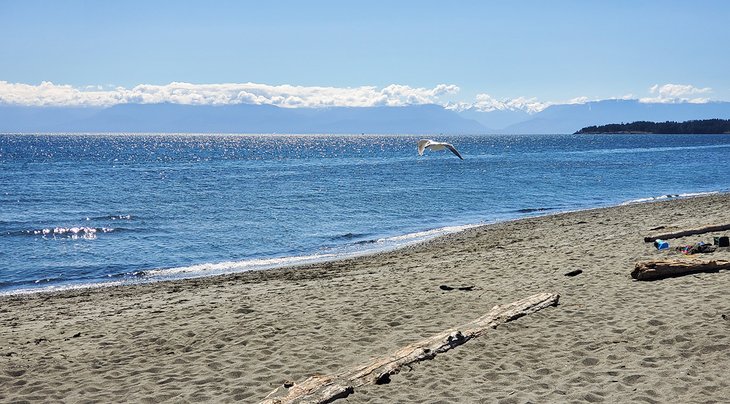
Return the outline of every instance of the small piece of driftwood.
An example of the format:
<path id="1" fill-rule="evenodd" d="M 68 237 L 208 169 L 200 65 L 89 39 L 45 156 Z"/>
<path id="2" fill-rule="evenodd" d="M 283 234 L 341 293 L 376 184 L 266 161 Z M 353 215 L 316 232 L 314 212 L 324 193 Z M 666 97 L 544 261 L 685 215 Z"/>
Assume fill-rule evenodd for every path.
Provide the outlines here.
<path id="1" fill-rule="evenodd" d="M 559 298 L 558 294 L 542 293 L 505 305 L 497 305 L 482 317 L 455 329 L 448 330 L 400 349 L 388 356 L 375 359 L 364 365 L 331 376 L 315 375 L 287 389 L 281 386 L 268 395 L 262 403 L 271 404 L 296 403 L 328 403 L 337 399 L 346 397 L 359 387 L 370 384 L 382 384 L 390 382 L 390 376 L 399 372 L 402 367 L 434 357 L 481 335 L 486 331 L 499 325 L 538 311 L 544 308 L 557 305 Z"/>
<path id="2" fill-rule="evenodd" d="M 654 260 L 637 262 L 631 274 L 632 278 L 639 280 L 654 280 L 700 272 L 715 272 L 724 269 L 730 269 L 730 261 L 724 260 L 701 260 L 680 259 L 676 260 Z"/>
<path id="3" fill-rule="evenodd" d="M 644 238 L 644 242 L 652 242 L 658 239 L 662 239 L 662 240 L 678 238 L 692 235 L 723 231 L 730 230 L 730 224 L 726 224 L 722 225 L 715 225 L 703 227 L 695 229 L 685 230 L 675 232 L 656 235 L 652 236 L 648 236 Z"/>

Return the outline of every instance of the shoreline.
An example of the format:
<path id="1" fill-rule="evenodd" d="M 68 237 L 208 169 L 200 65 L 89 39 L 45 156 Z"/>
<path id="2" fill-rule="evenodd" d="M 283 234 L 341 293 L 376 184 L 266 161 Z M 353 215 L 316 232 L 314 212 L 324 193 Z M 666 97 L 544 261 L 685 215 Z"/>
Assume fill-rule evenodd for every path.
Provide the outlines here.
<path id="1" fill-rule="evenodd" d="M 697 274 L 652 282 L 632 281 L 629 274 L 637 260 L 683 256 L 675 252 L 659 251 L 642 239 L 655 227 L 692 228 L 705 224 L 730 223 L 730 194 L 625 205 L 528 218 L 469 229 L 389 252 L 326 263 L 151 284 L 0 297 L 0 386 L 0 401 L 35 401 L 174 402 L 187 401 L 258 402 L 286 380 L 298 382 L 314 374 L 333 374 L 484 315 L 493 305 L 509 303 L 540 292 L 560 293 L 560 305 L 508 323 L 452 351 L 393 376 L 390 384 L 358 388 L 347 402 L 475 402 L 626 402 L 722 402 L 730 393 L 730 384 L 723 377 L 730 355 L 730 271 Z M 672 240 L 672 246 L 710 240 L 715 233 Z M 697 258 L 730 259 L 730 250 L 726 248 Z M 443 289 L 439 286 L 472 287 L 469 291 Z M 565 274 L 578 268 L 584 272 L 571 278 Z"/>
<path id="2" fill-rule="evenodd" d="M 510 218 L 483 223 L 470 223 L 462 225 L 448 226 L 388 237 L 384 239 L 390 239 L 435 232 L 433 236 L 419 236 L 417 240 L 389 246 L 343 253 L 317 254 L 264 258 L 254 258 L 249 260 L 194 264 L 187 266 L 144 270 L 139 277 L 108 281 L 100 280 L 88 283 L 75 283 L 71 281 L 57 285 L 34 288 L 19 288 L 0 292 L 0 297 L 59 293 L 91 289 L 91 290 L 181 281 L 203 278 L 212 278 L 252 272 L 302 268 L 387 253 L 429 242 L 435 239 L 449 236 L 474 229 L 510 222 L 599 209 L 607 209 L 629 205 L 695 198 L 716 195 L 730 195 L 730 191 L 707 191 L 664 195 L 634 199 L 614 204 L 571 210 L 542 211 L 542 209 L 522 213 L 526 216 Z M 267 261 L 293 261 L 293 263 L 271 264 L 255 264 Z M 159 278 L 145 278 L 149 273 L 155 273 Z M 188 269 L 197 267 L 205 268 L 198 271 Z M 455 231 L 445 230 L 452 227 L 459 228 Z M 210 269 L 206 268 L 224 267 L 224 269 Z M 180 269 L 184 271 L 168 273 Z M 179 275 L 187 273 L 192 275 Z"/>

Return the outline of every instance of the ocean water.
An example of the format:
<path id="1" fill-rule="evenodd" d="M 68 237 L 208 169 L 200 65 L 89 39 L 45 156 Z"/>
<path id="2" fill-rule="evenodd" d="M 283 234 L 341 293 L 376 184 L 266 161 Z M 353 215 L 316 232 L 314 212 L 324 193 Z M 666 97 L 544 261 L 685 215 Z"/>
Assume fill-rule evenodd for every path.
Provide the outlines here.
<path id="1" fill-rule="evenodd" d="M 416 152 L 417 136 L 321 135 L 279 135 L 81 134 L 23 135 L 1 134 L 0 139 L 0 293 L 19 293 L 103 283 L 115 284 L 212 275 L 329 259 L 387 249 L 476 225 L 534 215 L 730 190 L 730 135 L 582 135 L 438 136 L 438 140 L 452 142 L 466 159 L 460 160 L 448 152 L 428 152 L 420 158 Z"/>

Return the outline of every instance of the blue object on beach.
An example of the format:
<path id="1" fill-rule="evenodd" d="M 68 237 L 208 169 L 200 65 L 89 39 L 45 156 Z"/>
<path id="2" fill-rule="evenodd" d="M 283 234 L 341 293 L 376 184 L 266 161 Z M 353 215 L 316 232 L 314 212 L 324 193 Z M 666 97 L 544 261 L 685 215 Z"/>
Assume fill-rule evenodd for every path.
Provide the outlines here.
<path id="1" fill-rule="evenodd" d="M 658 239 L 654 241 L 654 243 L 655 247 L 659 250 L 668 249 L 669 247 L 669 243 L 666 241 L 659 239 Z"/>

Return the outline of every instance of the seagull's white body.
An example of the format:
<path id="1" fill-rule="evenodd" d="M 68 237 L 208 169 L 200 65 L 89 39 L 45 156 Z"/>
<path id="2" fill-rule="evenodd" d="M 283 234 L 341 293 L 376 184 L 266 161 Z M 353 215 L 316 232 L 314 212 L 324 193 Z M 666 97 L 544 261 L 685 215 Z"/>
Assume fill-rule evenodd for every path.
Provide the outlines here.
<path id="1" fill-rule="evenodd" d="M 463 160 L 463 158 L 453 145 L 443 142 L 438 142 L 431 140 L 427 139 L 423 139 L 418 141 L 418 152 L 419 156 L 423 155 L 425 149 L 429 149 L 434 151 L 438 151 L 448 149 L 458 157 Z"/>

